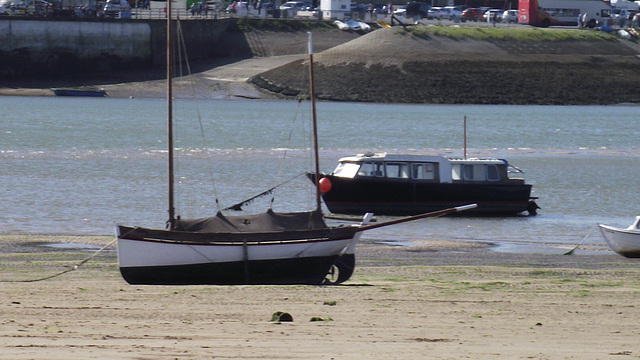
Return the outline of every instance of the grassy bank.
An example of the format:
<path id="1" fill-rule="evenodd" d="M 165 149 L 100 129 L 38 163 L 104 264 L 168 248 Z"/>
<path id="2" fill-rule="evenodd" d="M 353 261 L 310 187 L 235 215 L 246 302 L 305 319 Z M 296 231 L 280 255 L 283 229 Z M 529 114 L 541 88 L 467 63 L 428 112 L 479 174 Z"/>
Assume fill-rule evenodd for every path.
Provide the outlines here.
<path id="1" fill-rule="evenodd" d="M 531 41 L 536 41 L 540 42 L 549 41 L 614 41 L 618 38 L 616 34 L 597 31 L 579 31 L 572 29 L 552 29 L 530 28 L 505 28 L 483 27 L 462 27 L 440 26 L 420 26 L 408 28 L 412 35 L 423 38 L 429 38 L 432 36 L 440 36 L 458 40 L 462 39 L 485 40 Z"/>

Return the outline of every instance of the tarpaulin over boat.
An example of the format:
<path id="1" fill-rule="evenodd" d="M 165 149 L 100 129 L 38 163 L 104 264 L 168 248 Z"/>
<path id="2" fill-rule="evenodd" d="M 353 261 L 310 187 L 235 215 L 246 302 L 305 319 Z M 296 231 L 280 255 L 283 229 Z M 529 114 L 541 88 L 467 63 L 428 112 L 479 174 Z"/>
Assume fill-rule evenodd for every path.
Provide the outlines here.
<path id="1" fill-rule="evenodd" d="M 215 217 L 196 219 L 177 219 L 176 224 L 175 231 L 210 233 L 223 232 L 267 232 L 276 231 L 299 230 L 322 229 L 327 228 L 321 212 L 317 211 L 290 213 L 276 213 L 269 209 L 266 213 L 254 215 L 225 216 L 219 212 Z"/>

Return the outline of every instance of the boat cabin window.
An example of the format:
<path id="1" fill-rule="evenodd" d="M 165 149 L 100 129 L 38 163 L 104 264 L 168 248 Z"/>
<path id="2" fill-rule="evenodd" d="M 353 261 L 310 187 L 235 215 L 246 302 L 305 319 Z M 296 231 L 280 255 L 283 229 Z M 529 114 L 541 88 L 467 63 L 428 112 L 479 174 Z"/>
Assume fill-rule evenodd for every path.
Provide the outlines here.
<path id="1" fill-rule="evenodd" d="M 495 165 L 487 165 L 487 180 L 492 181 L 499 181 L 500 179 L 500 177 L 497 166 Z"/>
<path id="2" fill-rule="evenodd" d="M 409 179 L 409 163 L 390 162 L 386 162 L 386 173 L 388 178 L 404 178 Z"/>
<path id="3" fill-rule="evenodd" d="M 345 163 L 339 163 L 335 170 L 333 171 L 333 175 L 338 177 L 353 178 L 356 174 L 357 173 L 360 166 L 359 164 L 355 163 L 343 162 Z"/>
<path id="4" fill-rule="evenodd" d="M 461 168 L 462 166 L 458 164 L 454 164 L 453 166 L 452 164 L 452 179 L 455 180 L 460 180 L 462 179 L 461 172 Z"/>
<path id="5" fill-rule="evenodd" d="M 411 174 L 413 179 L 420 180 L 436 180 L 435 171 L 435 167 L 433 163 L 412 163 L 411 166 Z"/>
<path id="6" fill-rule="evenodd" d="M 452 167 L 452 176 L 453 180 L 478 181 L 499 181 L 499 176 L 497 166 L 493 165 L 479 164 L 454 164 Z"/>
<path id="7" fill-rule="evenodd" d="M 369 162 L 364 162 L 360 167 L 357 173 L 360 176 L 384 177 L 384 168 L 383 163 Z"/>

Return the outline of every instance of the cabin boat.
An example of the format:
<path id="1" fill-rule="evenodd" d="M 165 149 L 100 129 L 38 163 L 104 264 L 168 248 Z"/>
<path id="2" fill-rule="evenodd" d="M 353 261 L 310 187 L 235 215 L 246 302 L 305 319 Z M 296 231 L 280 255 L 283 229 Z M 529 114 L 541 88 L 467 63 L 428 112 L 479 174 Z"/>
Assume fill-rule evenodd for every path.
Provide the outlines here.
<path id="1" fill-rule="evenodd" d="M 362 215 L 367 212 L 374 212 L 380 215 L 410 215 L 439 210 L 476 202 L 477 208 L 465 213 L 504 215 L 512 215 L 527 211 L 531 215 L 535 215 L 538 207 L 531 195 L 532 185 L 525 183 L 522 171 L 512 166 L 505 159 L 489 158 L 452 158 L 435 155 L 419 155 L 376 153 L 369 153 L 341 158 L 338 165 L 331 174 L 321 174 L 321 188 L 326 206 L 333 213 Z M 311 179 L 315 178 L 314 174 L 308 174 Z"/>

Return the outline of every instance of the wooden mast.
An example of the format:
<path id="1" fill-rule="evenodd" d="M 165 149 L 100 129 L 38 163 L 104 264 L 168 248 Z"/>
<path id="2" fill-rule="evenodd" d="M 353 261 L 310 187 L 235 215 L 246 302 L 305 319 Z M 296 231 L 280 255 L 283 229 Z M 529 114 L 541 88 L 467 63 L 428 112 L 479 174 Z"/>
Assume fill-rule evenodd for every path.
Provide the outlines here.
<path id="1" fill-rule="evenodd" d="M 464 141 L 464 145 L 463 156 L 466 161 L 467 157 L 467 131 L 466 133 L 467 127 L 466 114 L 464 117 L 463 129 L 464 127 L 464 136 L 463 134 Z"/>
<path id="2" fill-rule="evenodd" d="M 173 139 L 173 116 L 172 81 L 173 74 L 172 65 L 173 34 L 172 27 L 172 21 L 171 17 L 172 11 L 171 0 L 167 0 L 166 14 L 167 20 L 167 57 L 166 61 L 167 65 L 167 79 L 166 83 L 167 89 L 167 116 L 168 166 L 168 208 L 169 216 L 168 225 L 169 229 L 173 229 L 175 224 L 174 190 L 174 163 L 173 158 L 174 154 Z"/>
<path id="3" fill-rule="evenodd" d="M 308 38 L 309 65 L 310 85 L 310 94 L 312 109 L 313 137 L 314 146 L 315 168 L 316 205 L 316 210 L 320 212 L 321 210 L 321 195 L 319 182 L 320 178 L 319 159 L 318 141 L 317 120 L 316 114 L 315 93 L 314 85 L 313 58 L 312 37 L 312 33 L 308 32 L 309 37 Z"/>

